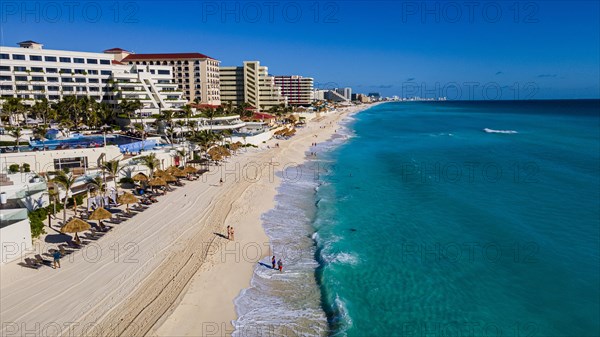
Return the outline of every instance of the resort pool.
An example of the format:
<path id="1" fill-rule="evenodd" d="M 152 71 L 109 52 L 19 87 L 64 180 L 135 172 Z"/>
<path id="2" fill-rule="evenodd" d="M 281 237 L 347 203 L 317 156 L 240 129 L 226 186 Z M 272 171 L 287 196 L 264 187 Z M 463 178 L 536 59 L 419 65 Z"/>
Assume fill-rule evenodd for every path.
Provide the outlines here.
<path id="1" fill-rule="evenodd" d="M 25 152 L 49 150 L 72 149 L 104 147 L 104 135 L 91 135 L 87 136 L 79 135 L 78 136 L 62 139 L 51 139 L 30 141 L 29 145 L 25 142 L 21 142 L 21 146 L 8 146 L 0 148 L 0 153 Z M 157 147 L 163 146 L 157 138 L 152 138 L 144 140 L 132 137 L 121 135 L 106 135 L 106 144 L 119 146 L 121 152 L 138 152 L 142 150 L 150 150 Z"/>
<path id="2" fill-rule="evenodd" d="M 80 136 L 61 139 L 56 139 L 40 141 L 30 141 L 30 147 L 34 150 L 43 150 L 44 148 L 52 150 L 57 149 L 89 148 L 96 147 L 100 147 L 104 146 L 104 142 L 105 140 L 104 135 L 91 135 L 89 136 Z M 138 139 L 120 135 L 106 135 L 106 145 L 123 145 L 141 141 Z"/>

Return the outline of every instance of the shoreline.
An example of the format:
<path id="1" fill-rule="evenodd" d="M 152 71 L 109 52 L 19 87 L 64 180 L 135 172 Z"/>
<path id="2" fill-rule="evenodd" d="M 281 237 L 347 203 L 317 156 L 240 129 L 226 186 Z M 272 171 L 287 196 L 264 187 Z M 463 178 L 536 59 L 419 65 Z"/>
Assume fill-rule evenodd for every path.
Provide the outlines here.
<path id="1" fill-rule="evenodd" d="M 238 319 L 235 301 L 245 289 L 250 288 L 256 264 L 265 257 L 271 255 L 271 243 L 263 225 L 262 216 L 275 207 L 277 194 L 283 180 L 274 175 L 274 179 L 265 184 L 253 184 L 245 193 L 260 195 L 260 199 L 246 198 L 241 194 L 236 202 L 254 200 L 258 206 L 244 214 L 248 217 L 236 226 L 236 238 L 240 235 L 239 245 L 235 247 L 229 243 L 221 248 L 226 250 L 216 253 L 201 267 L 169 311 L 157 322 L 148 335 L 157 336 L 231 335 L 234 330 L 232 322 Z M 327 115 L 311 121 L 291 139 L 281 142 L 280 148 L 276 148 L 273 157 L 276 162 L 283 163 L 278 168 L 302 165 L 309 159 L 305 156 L 313 142 L 321 143 L 331 140 L 340 121 L 347 117 L 375 106 L 376 104 L 355 107 Z M 239 219 L 234 212 L 223 226 L 231 225 L 229 221 Z M 273 146 L 279 140 L 271 140 L 266 144 Z"/>
<path id="2" fill-rule="evenodd" d="M 273 207 L 279 180 L 273 173 L 288 163 L 305 161 L 305 149 L 302 145 L 325 140 L 325 133 L 333 132 L 333 128 L 319 129 L 318 125 L 342 118 L 349 111 L 340 111 L 320 117 L 320 122 L 311 121 L 289 140 L 270 140 L 259 149 L 247 148 L 227 160 L 223 166 L 214 167 L 197 181 L 190 182 L 159 198 L 159 203 L 141 212 L 83 248 L 63 258 L 61 269 L 43 268 L 35 271 L 19 266 L 15 260 L 0 268 L 0 301 L 2 305 L 1 334 L 37 331 L 36 335 L 76 335 L 129 336 L 154 335 L 158 332 L 164 332 L 171 317 L 177 318 L 177 310 L 185 306 L 187 296 L 198 286 L 207 296 L 192 304 L 205 311 L 206 317 L 193 312 L 185 322 L 191 329 L 202 317 L 205 329 L 213 329 L 216 322 L 223 322 L 222 332 L 232 331 L 231 321 L 237 318 L 233 301 L 240 291 L 249 286 L 255 262 L 269 252 L 269 241 L 262 227 L 261 214 Z M 60 234 L 50 233 L 43 242 L 38 242 L 31 254 L 42 253 L 55 246 Z M 228 224 L 236 228 L 236 242 L 230 242 L 221 236 Z M 207 283 L 195 286 L 196 275 L 201 275 Z M 374 105 L 352 107 L 362 111 Z M 222 173 L 225 181 L 222 187 L 218 184 Z M 241 263 L 219 263 L 237 259 Z M 313 137 L 314 132 L 324 135 L 318 138 Z M 277 142 L 281 143 L 279 148 L 272 147 Z M 181 336 L 186 332 L 180 332 L 174 335 Z M 191 335 L 199 335 L 191 330 Z"/>

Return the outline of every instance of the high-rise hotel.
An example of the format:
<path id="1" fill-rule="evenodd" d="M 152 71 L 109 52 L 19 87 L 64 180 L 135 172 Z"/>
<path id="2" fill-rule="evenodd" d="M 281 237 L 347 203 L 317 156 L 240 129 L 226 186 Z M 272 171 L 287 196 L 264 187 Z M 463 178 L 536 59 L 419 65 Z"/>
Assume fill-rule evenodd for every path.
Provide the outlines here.
<path id="1" fill-rule="evenodd" d="M 225 103 L 230 102 L 236 106 L 245 103 L 250 104 L 254 109 L 263 111 L 275 106 L 287 105 L 287 99 L 282 93 L 281 87 L 276 85 L 275 78 L 269 74 L 267 66 L 261 66 L 259 61 L 244 61 L 243 66 L 235 67 L 221 67 L 220 72 L 221 100 Z"/>
<path id="2" fill-rule="evenodd" d="M 96 53 L 73 51 L 43 49 L 43 45 L 33 41 L 20 42 L 18 48 L 0 46 L 0 99 L 8 97 L 19 97 L 23 99 L 24 104 L 31 105 L 37 100 L 44 98 L 55 102 L 66 96 L 86 96 L 98 102 L 106 102 L 115 107 L 124 99 L 139 99 L 144 106 L 138 113 L 145 115 L 154 114 L 167 109 L 178 110 L 187 102 L 182 97 L 182 92 L 178 90 L 178 85 L 173 82 L 173 74 L 170 66 L 148 66 L 126 65 L 114 60 L 114 53 Z"/>
<path id="3" fill-rule="evenodd" d="M 184 98 L 191 103 L 198 103 L 202 105 L 217 106 L 221 104 L 219 67 L 220 61 L 200 53 L 174 53 L 152 54 L 137 54 L 118 48 L 114 48 L 104 52 L 113 53 L 115 60 L 124 64 L 147 65 L 159 65 L 171 67 L 174 75 L 174 79 L 183 93 Z"/>
<path id="4" fill-rule="evenodd" d="M 276 86 L 281 87 L 282 94 L 288 98 L 288 104 L 295 106 L 309 106 L 313 101 L 314 96 L 313 83 L 314 82 L 313 78 L 304 77 L 295 75 L 297 76 L 275 76 L 274 78 Z"/>

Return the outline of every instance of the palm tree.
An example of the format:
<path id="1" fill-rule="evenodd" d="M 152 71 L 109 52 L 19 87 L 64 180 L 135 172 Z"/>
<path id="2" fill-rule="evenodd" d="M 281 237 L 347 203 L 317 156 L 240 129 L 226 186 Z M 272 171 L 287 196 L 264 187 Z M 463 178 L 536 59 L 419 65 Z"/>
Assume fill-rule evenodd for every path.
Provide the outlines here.
<path id="1" fill-rule="evenodd" d="M 121 111 L 127 115 L 130 120 L 132 119 L 132 113 L 136 110 L 134 106 L 133 105 L 133 101 L 130 100 L 125 98 L 126 99 L 121 100 L 121 101 L 118 105 Z"/>
<path id="2" fill-rule="evenodd" d="M 207 130 L 202 130 L 204 131 L 197 132 L 191 137 L 190 141 L 200 147 L 202 152 L 206 151 L 213 143 L 215 136 L 216 135 L 212 132 Z"/>
<path id="3" fill-rule="evenodd" d="M 63 214 L 63 223 L 66 223 L 66 210 L 67 202 L 71 189 L 75 182 L 75 178 L 72 173 L 68 173 L 68 174 L 63 171 L 57 171 L 55 177 L 51 181 L 57 184 L 62 186 L 65 191 L 64 203 Z M 76 200 L 77 199 L 73 198 L 74 206 L 74 210 L 76 213 L 77 204 Z"/>
<path id="4" fill-rule="evenodd" d="M 22 99 L 18 97 L 7 97 L 2 105 L 2 110 L 8 115 L 9 123 L 12 127 L 15 115 L 24 111 L 25 107 L 22 102 Z"/>
<path id="5" fill-rule="evenodd" d="M 154 170 L 158 168 L 160 164 L 159 160 L 156 157 L 155 153 L 151 153 L 150 155 L 144 156 L 140 158 L 142 162 L 141 161 L 142 165 L 146 166 L 150 171 L 149 177 L 152 177 L 153 175 Z"/>
<path id="6" fill-rule="evenodd" d="M 42 125 L 38 125 L 34 130 L 34 136 L 42 140 L 43 148 L 45 152 L 45 146 L 46 134 L 48 131 L 48 127 L 44 124 Z"/>
<path id="7" fill-rule="evenodd" d="M 211 128 L 212 131 L 212 122 L 214 118 L 217 114 L 215 110 L 212 108 L 207 108 L 204 112 L 205 117 L 209 119 Z"/>
<path id="8" fill-rule="evenodd" d="M 97 176 L 94 178 L 88 178 L 86 182 L 89 190 L 91 188 L 97 191 L 103 197 L 105 196 L 106 188 L 106 187 L 105 183 L 101 177 Z"/>
<path id="9" fill-rule="evenodd" d="M 104 171 L 103 172 L 111 174 L 113 176 L 114 186 L 115 184 L 115 189 L 118 195 L 118 190 L 117 177 L 120 170 L 119 166 L 120 162 L 119 160 L 110 160 L 112 161 L 107 161 L 102 164 L 100 168 Z M 106 181 L 105 178 L 104 181 Z"/>
<path id="10" fill-rule="evenodd" d="M 186 105 L 181 108 L 187 120 L 187 123 L 189 123 L 189 119 L 191 118 L 193 112 L 191 106 L 187 105 Z"/>
<path id="11" fill-rule="evenodd" d="M 20 127 L 15 127 L 10 131 L 10 135 L 15 138 L 16 138 L 17 151 L 20 152 L 19 147 L 20 143 L 20 139 L 22 135 L 22 128 Z"/>
<path id="12" fill-rule="evenodd" d="M 41 99 L 36 101 L 32 107 L 31 110 L 33 113 L 35 118 L 42 117 L 43 123 L 43 124 L 47 124 L 47 118 L 51 108 L 48 100 L 46 97 L 42 97 Z"/>

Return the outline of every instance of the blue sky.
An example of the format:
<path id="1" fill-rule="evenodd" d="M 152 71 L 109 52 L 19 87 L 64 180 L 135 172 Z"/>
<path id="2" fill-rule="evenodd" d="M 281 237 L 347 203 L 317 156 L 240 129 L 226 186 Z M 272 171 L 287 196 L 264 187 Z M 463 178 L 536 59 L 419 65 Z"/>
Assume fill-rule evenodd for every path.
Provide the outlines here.
<path id="1" fill-rule="evenodd" d="M 239 65 L 245 60 L 260 60 L 274 74 L 296 74 L 313 77 L 318 87 L 350 86 L 357 92 L 379 92 L 385 95 L 432 97 L 441 96 L 455 99 L 600 98 L 600 9 L 598 1 L 562 2 L 558 1 L 306 1 L 77 1 L 72 2 L 8 1 L 0 2 L 1 45 L 12 46 L 23 40 L 32 39 L 45 44 L 45 48 L 96 51 L 117 47 L 139 52 L 200 52 L 221 60 L 223 65 Z"/>

